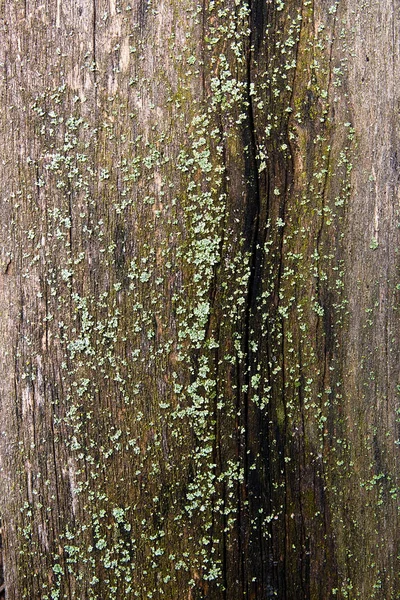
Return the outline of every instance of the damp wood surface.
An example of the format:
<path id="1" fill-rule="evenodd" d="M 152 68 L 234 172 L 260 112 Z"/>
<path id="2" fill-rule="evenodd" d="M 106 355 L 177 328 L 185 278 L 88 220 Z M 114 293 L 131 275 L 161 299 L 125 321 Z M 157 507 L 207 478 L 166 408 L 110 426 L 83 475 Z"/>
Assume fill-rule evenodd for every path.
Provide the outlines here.
<path id="1" fill-rule="evenodd" d="M 8 600 L 148 600 L 290 600 L 395 599 L 400 597 L 399 448 L 399 156 L 399 0 L 351 0 L 130 0 L 0 0 L 0 413 L 0 593 Z"/>

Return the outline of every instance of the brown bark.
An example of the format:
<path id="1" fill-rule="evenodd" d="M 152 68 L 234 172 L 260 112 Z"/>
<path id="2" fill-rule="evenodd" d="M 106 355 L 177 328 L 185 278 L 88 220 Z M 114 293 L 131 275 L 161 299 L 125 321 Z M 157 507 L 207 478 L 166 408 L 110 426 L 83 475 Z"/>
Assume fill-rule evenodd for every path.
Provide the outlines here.
<path id="1" fill-rule="evenodd" d="M 15 0 L 1 4 L 1 135 L 2 140 L 0 250 L 0 395 L 2 422 L 0 441 L 2 550 L 6 599 L 166 598 L 181 600 L 399 598 L 398 433 L 399 356 L 398 285 L 398 62 L 397 1 L 239 0 L 203 1 L 83 0 L 79 2 Z"/>

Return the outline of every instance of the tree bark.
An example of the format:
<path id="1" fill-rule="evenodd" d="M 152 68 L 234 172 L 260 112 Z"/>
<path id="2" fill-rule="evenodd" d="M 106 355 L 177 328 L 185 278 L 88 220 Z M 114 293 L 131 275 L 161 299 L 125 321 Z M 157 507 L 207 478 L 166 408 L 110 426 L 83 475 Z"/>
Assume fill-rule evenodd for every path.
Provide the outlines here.
<path id="1" fill-rule="evenodd" d="M 57 0 L 0 2 L 1 103 L 0 344 L 1 593 L 9 600 L 120 599 L 225 600 L 399 598 L 399 337 L 398 106 L 398 0 L 205 0 L 200 4 L 185 0 L 79 0 L 76 4 Z"/>

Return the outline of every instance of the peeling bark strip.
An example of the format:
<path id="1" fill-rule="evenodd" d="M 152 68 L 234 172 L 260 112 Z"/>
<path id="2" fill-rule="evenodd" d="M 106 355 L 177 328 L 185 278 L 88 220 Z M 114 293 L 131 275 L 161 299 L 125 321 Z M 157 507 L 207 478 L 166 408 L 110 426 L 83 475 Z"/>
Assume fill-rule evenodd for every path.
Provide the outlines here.
<path id="1" fill-rule="evenodd" d="M 203 4 L 185 0 L 82 0 L 75 2 L 1 2 L 1 91 L 0 132 L 3 154 L 0 164 L 0 396 L 1 542 L 0 591 L 8 600 L 119 599 L 223 600 L 399 598 L 399 327 L 398 84 L 398 1 L 312 0 L 204 0 Z"/>

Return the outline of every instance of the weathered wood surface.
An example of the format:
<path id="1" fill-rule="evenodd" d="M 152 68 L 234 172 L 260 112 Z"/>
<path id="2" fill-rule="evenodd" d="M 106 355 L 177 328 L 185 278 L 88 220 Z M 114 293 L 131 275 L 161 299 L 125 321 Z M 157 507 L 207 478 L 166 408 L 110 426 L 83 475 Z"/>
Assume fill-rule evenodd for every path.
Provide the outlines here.
<path id="1" fill-rule="evenodd" d="M 0 442 L 2 546 L 7 599 L 38 599 L 163 598 L 181 600 L 399 598 L 398 439 L 399 374 L 398 29 L 399 2 L 384 0 L 256 0 L 192 1 L 62 0 L 1 2 L 0 221 Z"/>

